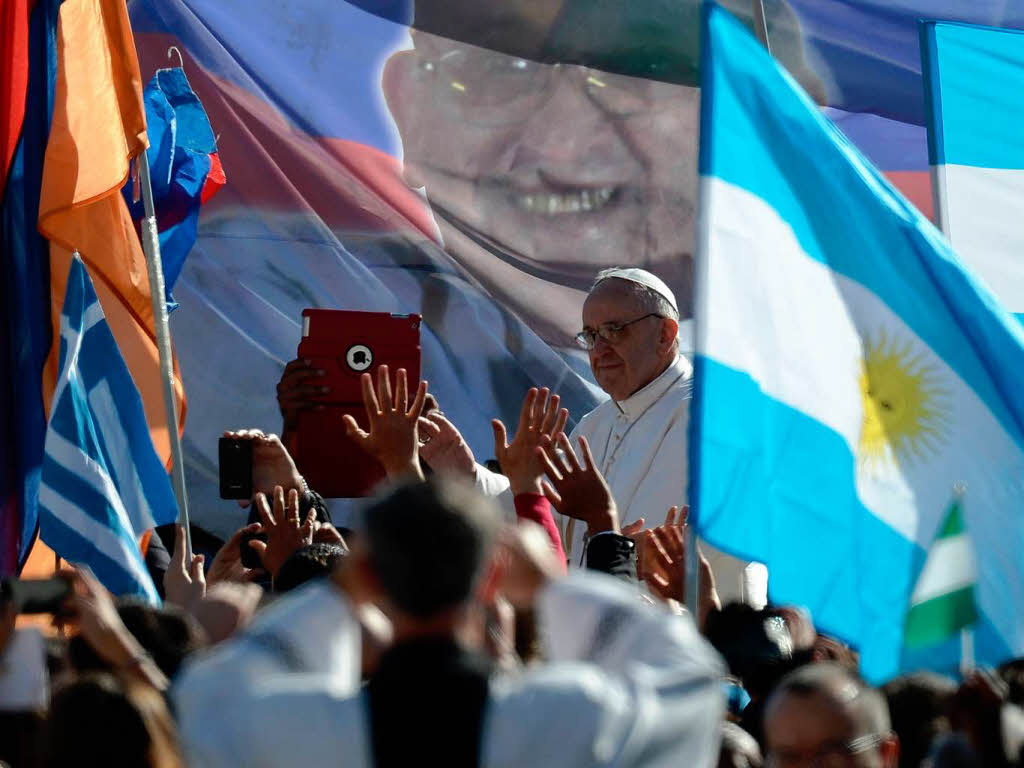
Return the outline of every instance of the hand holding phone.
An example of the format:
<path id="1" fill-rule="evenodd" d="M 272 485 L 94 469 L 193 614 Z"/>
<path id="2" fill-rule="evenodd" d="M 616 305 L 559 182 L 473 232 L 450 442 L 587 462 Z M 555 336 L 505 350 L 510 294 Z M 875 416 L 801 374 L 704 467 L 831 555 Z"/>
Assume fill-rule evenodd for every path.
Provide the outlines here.
<path id="1" fill-rule="evenodd" d="M 71 592 L 71 582 L 64 578 L 56 578 L 37 580 L 27 580 L 11 577 L 0 580 L 0 597 L 4 603 L 10 603 L 17 614 L 59 614 Z"/>
<path id="2" fill-rule="evenodd" d="M 225 431 L 222 438 L 244 441 L 251 446 L 251 470 L 252 496 L 261 492 L 270 495 L 276 486 L 304 491 L 306 487 L 304 481 L 287 449 L 277 435 L 265 433 L 258 429 L 245 429 L 234 431 Z M 245 502 L 251 501 L 246 497 Z M 248 506 L 247 502 L 241 506 Z"/>

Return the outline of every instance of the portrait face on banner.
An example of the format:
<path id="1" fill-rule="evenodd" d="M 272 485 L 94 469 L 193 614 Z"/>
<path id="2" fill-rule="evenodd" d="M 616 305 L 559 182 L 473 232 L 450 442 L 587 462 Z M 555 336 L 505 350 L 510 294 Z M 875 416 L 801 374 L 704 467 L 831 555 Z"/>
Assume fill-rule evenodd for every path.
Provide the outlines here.
<path id="1" fill-rule="evenodd" d="M 578 328 L 582 301 L 597 271 L 614 266 L 641 267 L 660 275 L 679 298 L 681 319 L 691 317 L 697 198 L 700 93 L 697 87 L 697 4 L 642 3 L 630 13 L 604 1 L 586 5 L 559 0 L 503 3 L 499 10 L 461 3 L 441 7 L 432 0 L 418 0 L 411 49 L 394 53 L 385 64 L 381 87 L 402 141 L 405 179 L 410 186 L 423 189 L 448 252 L 484 286 L 556 347 L 565 348 Z M 775 3 L 771 22 L 785 31 L 782 46 L 815 93 L 821 84 L 804 69 L 797 21 L 784 3 Z"/>
<path id="2" fill-rule="evenodd" d="M 610 73 L 575 64 L 545 64 L 421 32 L 413 32 L 414 49 L 395 54 L 386 65 L 383 87 L 403 143 L 406 180 L 423 188 L 446 243 L 459 256 L 472 245 L 483 254 L 464 258 L 481 269 L 484 284 L 497 283 L 505 266 L 558 285 L 586 291 L 598 270 L 616 265 L 646 268 L 657 273 L 687 299 L 684 314 L 689 316 L 696 203 L 699 89 Z"/>

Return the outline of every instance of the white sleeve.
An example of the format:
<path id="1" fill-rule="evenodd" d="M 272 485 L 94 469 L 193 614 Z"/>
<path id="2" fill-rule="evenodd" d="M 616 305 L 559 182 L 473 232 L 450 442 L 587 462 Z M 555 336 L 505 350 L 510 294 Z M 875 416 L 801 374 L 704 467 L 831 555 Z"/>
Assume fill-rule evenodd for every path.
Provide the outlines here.
<path id="1" fill-rule="evenodd" d="M 698 632 L 688 616 L 679 616 L 640 600 L 637 591 L 619 580 L 600 574 L 577 572 L 548 588 L 539 602 L 540 627 L 552 663 L 520 678 L 502 678 L 493 683 L 485 753 L 487 766 L 538 764 L 565 766 L 714 766 L 717 758 L 725 698 L 719 681 L 725 672 L 720 658 Z"/>
<path id="2" fill-rule="evenodd" d="M 477 463 L 474 467 L 474 486 L 481 494 L 494 500 L 507 522 L 514 522 L 516 518 L 514 499 L 507 476 L 496 473 Z"/>
<path id="3" fill-rule="evenodd" d="M 322 681 L 312 676 L 299 675 L 273 679 L 259 685 L 242 704 L 211 714 L 204 732 L 200 731 L 186 743 L 186 764 L 191 768 L 280 768 L 342 765 L 353 768 L 372 765 L 365 701 L 358 694 L 343 696 L 323 688 Z"/>
<path id="4" fill-rule="evenodd" d="M 361 657 L 361 630 L 345 596 L 330 581 L 305 586 L 263 611 L 244 633 L 220 645 L 188 664 L 175 680 L 171 692 L 182 741 L 189 765 L 210 766 L 239 765 L 239 749 L 245 748 L 232 738 L 230 729 L 210 726 L 225 719 L 227 712 L 246 721 L 245 709 L 253 703 L 253 691 L 275 679 L 314 678 L 324 688 L 338 695 L 349 695 L 359 688 Z"/>

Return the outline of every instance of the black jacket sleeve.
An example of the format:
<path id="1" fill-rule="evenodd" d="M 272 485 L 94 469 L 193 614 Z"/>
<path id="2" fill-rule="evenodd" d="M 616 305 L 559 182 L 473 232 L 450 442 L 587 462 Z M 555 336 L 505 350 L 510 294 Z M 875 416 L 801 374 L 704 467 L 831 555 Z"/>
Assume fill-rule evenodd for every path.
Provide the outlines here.
<path id="1" fill-rule="evenodd" d="M 637 576 L 634 542 L 627 537 L 613 533 L 602 533 L 589 540 L 586 552 L 586 567 L 592 570 L 601 571 L 628 580 L 635 580 Z"/>

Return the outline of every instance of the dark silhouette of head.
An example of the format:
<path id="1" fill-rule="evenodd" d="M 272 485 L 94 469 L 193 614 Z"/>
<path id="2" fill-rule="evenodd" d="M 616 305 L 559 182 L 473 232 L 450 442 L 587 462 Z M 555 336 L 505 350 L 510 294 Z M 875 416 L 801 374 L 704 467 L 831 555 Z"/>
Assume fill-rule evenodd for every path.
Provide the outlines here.
<path id="1" fill-rule="evenodd" d="M 427 482 L 403 484 L 395 488 L 365 511 L 364 531 L 368 560 L 383 591 L 394 608 L 416 619 L 425 619 L 465 604 L 470 598 L 490 555 L 499 524 L 497 513 L 490 504 L 472 488 L 449 480 L 433 478 Z"/>

